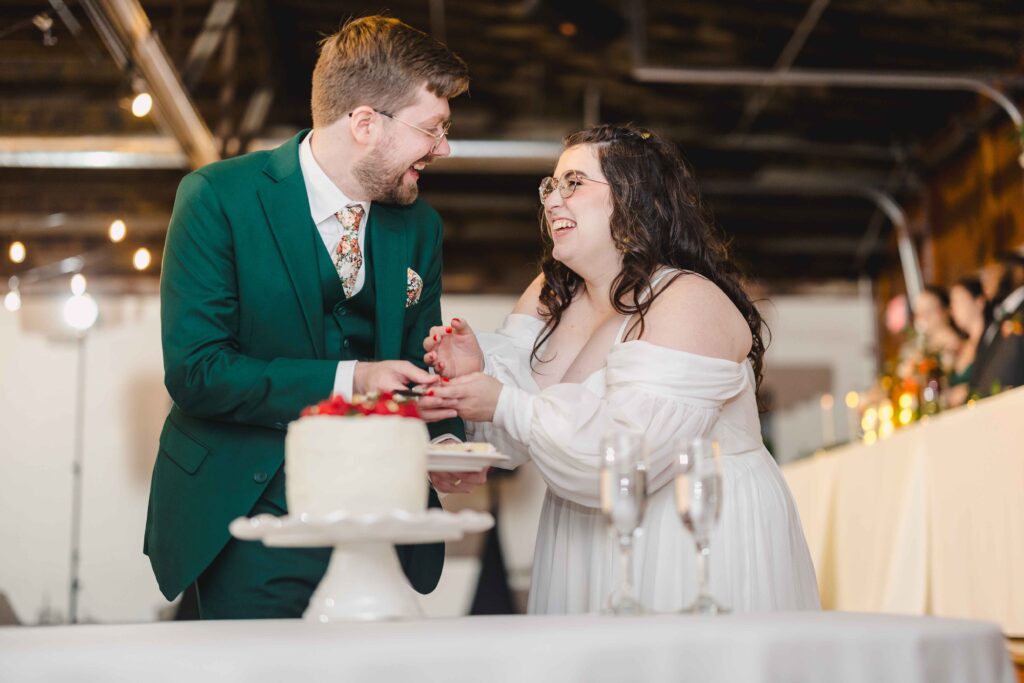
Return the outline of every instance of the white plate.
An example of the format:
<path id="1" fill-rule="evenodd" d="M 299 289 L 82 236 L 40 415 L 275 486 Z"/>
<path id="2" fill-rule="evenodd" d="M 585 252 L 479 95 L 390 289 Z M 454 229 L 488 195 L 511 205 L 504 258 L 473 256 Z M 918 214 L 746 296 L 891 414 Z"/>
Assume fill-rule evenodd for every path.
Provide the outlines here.
<path id="1" fill-rule="evenodd" d="M 506 465 L 509 461 L 509 457 L 499 453 L 464 453 L 445 451 L 427 450 L 427 457 L 428 461 L 427 467 L 430 472 L 478 472 L 487 467 Z"/>

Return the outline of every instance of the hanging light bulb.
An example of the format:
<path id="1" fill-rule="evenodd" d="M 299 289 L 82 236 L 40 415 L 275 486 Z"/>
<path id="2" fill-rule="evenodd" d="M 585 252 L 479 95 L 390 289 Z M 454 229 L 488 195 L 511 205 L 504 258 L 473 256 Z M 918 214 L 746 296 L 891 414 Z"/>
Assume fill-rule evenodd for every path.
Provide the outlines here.
<path id="1" fill-rule="evenodd" d="M 141 247 L 134 252 L 133 259 L 133 264 L 136 270 L 142 271 L 150 266 L 152 259 L 150 251 L 146 247 Z"/>
<path id="2" fill-rule="evenodd" d="M 123 220 L 117 219 L 110 224 L 108 233 L 110 241 L 117 243 L 122 241 L 126 235 L 126 225 Z"/>
<path id="3" fill-rule="evenodd" d="M 80 273 L 77 273 L 71 277 L 70 286 L 73 295 L 80 296 L 84 294 L 86 290 L 87 282 L 85 276 Z"/>
<path id="4" fill-rule="evenodd" d="M 131 106 L 131 111 L 135 117 L 142 118 L 149 114 L 152 108 L 153 101 L 151 95 L 147 92 L 141 92 L 134 97 Z"/>
<path id="5" fill-rule="evenodd" d="M 21 306 L 21 298 L 20 293 L 16 288 L 7 293 L 4 298 L 4 307 L 11 312 L 15 312 L 19 310 Z"/>
<path id="6" fill-rule="evenodd" d="M 9 257 L 12 262 L 18 264 L 24 262 L 27 252 L 25 245 L 20 241 L 14 241 L 9 248 Z"/>

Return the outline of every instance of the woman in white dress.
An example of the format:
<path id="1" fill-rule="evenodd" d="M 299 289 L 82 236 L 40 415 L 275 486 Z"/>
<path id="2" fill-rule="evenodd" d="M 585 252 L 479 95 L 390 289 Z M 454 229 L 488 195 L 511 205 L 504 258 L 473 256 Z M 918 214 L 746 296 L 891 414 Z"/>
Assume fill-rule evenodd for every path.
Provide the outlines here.
<path id="1" fill-rule="evenodd" d="M 743 289 L 723 242 L 702 208 L 695 182 L 673 144 L 635 127 L 600 126 L 569 136 L 552 178 L 541 183 L 545 253 L 541 271 L 497 333 L 476 336 L 464 320 L 434 330 L 424 343 L 426 361 L 448 380 L 432 390 L 442 405 L 465 419 L 472 439 L 491 441 L 518 463 L 531 459 L 548 485 L 538 533 L 529 603 L 530 613 L 576 613 L 598 611 L 613 584 L 617 552 L 599 508 L 599 440 L 614 417 L 647 434 L 649 500 L 636 551 L 637 588 L 642 605 L 656 611 L 678 610 L 697 596 L 694 542 L 681 524 L 673 501 L 673 443 L 683 437 L 708 436 L 720 442 L 724 495 L 721 520 L 711 542 L 711 588 L 717 600 L 736 611 L 813 609 L 819 606 L 814 572 L 795 506 L 782 476 L 762 442 L 755 394 L 762 365 L 761 317 Z"/>

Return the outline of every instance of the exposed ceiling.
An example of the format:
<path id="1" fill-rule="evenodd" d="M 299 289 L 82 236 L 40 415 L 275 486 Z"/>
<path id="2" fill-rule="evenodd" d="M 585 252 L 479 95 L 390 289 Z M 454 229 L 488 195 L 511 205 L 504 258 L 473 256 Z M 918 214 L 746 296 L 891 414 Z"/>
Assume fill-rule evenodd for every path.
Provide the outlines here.
<path id="1" fill-rule="evenodd" d="M 882 188 L 907 203 L 935 171 L 971 146 L 975 131 L 1006 114 L 973 92 L 829 87 L 749 87 L 641 82 L 638 66 L 737 70 L 824 70 L 999 76 L 999 86 L 1013 98 L 1024 81 L 1024 10 L 1012 0 L 865 0 L 685 1 L 523 0 L 519 2 L 394 0 L 389 13 L 443 39 L 471 65 L 471 94 L 452 102 L 454 142 L 503 141 L 550 143 L 520 162 L 494 160 L 494 144 L 483 148 L 493 158 L 440 165 L 421 179 L 422 193 L 446 219 L 446 285 L 453 291 L 517 291 L 531 278 L 539 254 L 536 185 L 559 138 L 591 121 L 633 121 L 670 135 L 682 146 L 721 225 L 752 275 L 776 288 L 807 281 L 855 279 L 897 259 L 889 228 L 874 204 L 847 188 Z M 130 71 L 119 68 L 86 10 L 98 0 L 3 0 L 0 11 L 0 243 L 20 239 L 29 246 L 29 259 L 19 265 L 0 258 L 0 276 L 6 277 L 71 255 L 97 249 L 89 268 L 111 274 L 130 273 L 129 247 L 105 248 L 106 226 L 119 216 L 129 225 L 129 242 L 159 249 L 177 183 L 187 168 L 186 156 L 164 129 L 130 114 Z M 206 124 L 227 154 L 277 141 L 309 125 L 309 84 L 319 38 L 334 31 L 346 17 L 373 13 L 378 6 L 322 0 L 142 0 L 142 6 Z M 119 154 L 90 158 L 127 168 L 84 167 L 74 150 L 122 150 Z M 807 189 L 822 181 L 833 189 L 820 194 Z"/>

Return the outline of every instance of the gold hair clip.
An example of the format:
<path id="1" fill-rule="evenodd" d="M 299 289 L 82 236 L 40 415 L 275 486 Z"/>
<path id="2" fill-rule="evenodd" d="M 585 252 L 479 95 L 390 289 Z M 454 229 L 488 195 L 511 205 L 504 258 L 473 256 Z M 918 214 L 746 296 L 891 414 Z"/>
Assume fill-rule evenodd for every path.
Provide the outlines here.
<path id="1" fill-rule="evenodd" d="M 643 131 L 641 132 L 640 133 L 640 137 L 645 140 L 651 137 L 651 133 L 647 131 Z"/>

